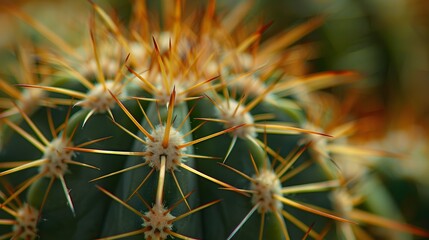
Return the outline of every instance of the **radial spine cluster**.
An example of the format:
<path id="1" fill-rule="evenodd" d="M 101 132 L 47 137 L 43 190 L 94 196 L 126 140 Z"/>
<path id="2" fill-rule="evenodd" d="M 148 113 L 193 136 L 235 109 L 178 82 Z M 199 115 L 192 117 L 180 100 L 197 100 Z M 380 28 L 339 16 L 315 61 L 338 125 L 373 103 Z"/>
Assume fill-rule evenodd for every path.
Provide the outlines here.
<path id="1" fill-rule="evenodd" d="M 150 166 L 158 170 L 160 169 L 161 161 L 161 156 L 166 156 L 166 170 L 175 170 L 178 164 L 182 162 L 186 161 L 186 157 L 181 155 L 186 151 L 186 148 L 179 148 L 184 142 L 183 135 L 171 126 L 169 134 L 169 139 L 168 143 L 165 148 L 162 143 L 165 132 L 166 127 L 162 125 L 158 125 L 151 134 L 153 140 L 146 138 L 146 143 L 144 151 L 148 154 L 145 157 Z"/>
<path id="2" fill-rule="evenodd" d="M 281 183 L 275 173 L 270 170 L 263 169 L 260 174 L 254 177 L 254 182 L 251 183 L 251 188 L 254 192 L 252 196 L 252 201 L 253 205 L 259 205 L 258 210 L 259 213 L 264 213 L 273 211 L 277 211 L 281 210 L 283 206 L 281 202 L 273 197 L 277 195 L 281 196 Z"/>
<path id="3" fill-rule="evenodd" d="M 68 169 L 68 165 L 67 161 L 71 160 L 73 156 L 74 152 L 65 148 L 72 147 L 68 139 L 58 138 L 54 138 L 49 144 L 46 148 L 44 152 L 43 159 L 47 159 L 47 162 L 39 167 L 39 172 L 43 172 L 46 173 L 46 176 L 53 177 L 57 177 L 62 176 L 66 173 Z"/>

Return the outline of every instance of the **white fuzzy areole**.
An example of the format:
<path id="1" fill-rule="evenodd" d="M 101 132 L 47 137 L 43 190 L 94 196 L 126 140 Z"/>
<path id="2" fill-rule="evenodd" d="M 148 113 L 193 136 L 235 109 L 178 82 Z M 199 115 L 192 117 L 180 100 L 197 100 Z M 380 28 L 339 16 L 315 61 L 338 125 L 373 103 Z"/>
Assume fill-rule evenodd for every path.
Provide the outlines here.
<path id="1" fill-rule="evenodd" d="M 154 96 L 157 101 L 160 105 L 166 105 L 169 103 L 171 96 L 172 89 L 168 89 L 163 85 L 161 76 L 159 75 L 160 76 L 156 85 L 156 87 L 159 91 L 154 94 Z M 176 95 L 175 104 L 178 104 L 184 102 L 185 100 L 186 95 L 179 94 L 185 90 L 187 88 L 183 86 L 185 84 L 178 79 L 174 79 L 173 81 L 175 89 L 178 94 Z"/>
<path id="2" fill-rule="evenodd" d="M 307 134 L 304 137 L 303 141 L 308 142 L 312 142 L 313 146 L 311 147 L 316 149 L 327 156 L 329 155 L 329 153 L 327 149 L 328 143 L 328 138 L 324 136 L 317 134 Z M 316 132 L 325 132 L 320 128 L 309 122 L 308 122 L 306 123 L 305 123 L 303 128 L 309 130 Z"/>
<path id="3" fill-rule="evenodd" d="M 281 183 L 277 176 L 273 171 L 267 170 L 262 170 L 258 176 L 254 176 L 254 181 L 251 185 L 251 190 L 256 191 L 252 196 L 252 204 L 254 205 L 259 204 L 258 211 L 260 213 L 264 213 L 272 211 L 277 211 L 282 209 L 282 203 L 273 196 L 277 195 L 281 196 Z"/>
<path id="4" fill-rule="evenodd" d="M 107 57 L 103 57 L 101 61 L 101 68 L 103 71 L 103 73 L 109 77 L 114 77 L 117 73 L 119 69 L 119 66 L 117 61 L 118 60 Z M 97 63 L 95 59 L 89 59 L 85 66 L 81 69 L 82 74 L 85 76 L 89 77 L 94 76 L 98 73 L 98 67 Z"/>
<path id="5" fill-rule="evenodd" d="M 58 177 L 64 175 L 68 169 L 68 165 L 66 161 L 72 160 L 73 151 L 67 150 L 64 148 L 72 147 L 68 139 L 56 138 L 51 141 L 49 145 L 45 147 L 43 158 L 48 160 L 48 162 L 44 164 L 39 167 L 39 172 L 46 172 L 46 176 L 51 177 Z"/>
<path id="6" fill-rule="evenodd" d="M 41 102 L 47 95 L 47 93 L 41 89 L 37 88 L 27 88 L 22 92 L 22 96 L 19 102 L 18 103 L 19 106 L 24 112 L 29 113 L 33 112 L 33 111 L 39 107 L 40 107 Z"/>
<path id="7" fill-rule="evenodd" d="M 28 204 L 26 202 L 22 207 L 17 210 L 16 215 L 16 222 L 13 226 L 13 230 L 15 234 L 14 236 L 18 236 L 18 239 L 26 239 L 31 240 L 36 239 L 37 235 L 37 228 L 38 210 L 35 209 Z"/>
<path id="8" fill-rule="evenodd" d="M 238 104 L 234 99 L 230 99 L 227 101 L 229 102 L 225 101 L 220 104 L 221 111 L 217 111 L 218 117 L 226 122 L 224 124 L 225 128 L 229 128 L 237 126 L 244 124 L 248 124 L 243 126 L 242 126 L 231 131 L 232 134 L 240 138 L 246 138 L 247 136 L 256 137 L 257 133 L 255 127 L 253 126 L 254 120 L 250 113 L 246 112 L 247 113 L 242 113 L 244 109 L 242 105 L 238 106 L 237 112 L 236 110 Z"/>
<path id="9" fill-rule="evenodd" d="M 236 86 L 240 89 L 245 93 L 248 94 L 253 97 L 257 97 L 261 95 L 265 94 L 266 88 L 265 84 L 260 80 L 260 78 L 254 75 L 249 75 L 251 76 L 244 77 L 238 81 L 234 82 L 232 86 Z"/>
<path id="10" fill-rule="evenodd" d="M 166 239 L 169 235 L 168 231 L 172 231 L 173 226 L 172 221 L 175 217 L 169 213 L 168 209 L 161 205 L 155 204 L 148 212 L 143 215 L 150 220 L 146 220 L 143 218 L 144 223 L 141 225 L 149 230 L 144 231 L 145 239 Z"/>
<path id="11" fill-rule="evenodd" d="M 172 127 L 170 129 L 170 134 L 168 143 L 167 147 L 162 146 L 162 142 L 164 137 L 165 126 L 159 125 L 152 131 L 151 135 L 154 139 L 153 141 L 148 138 L 145 139 L 147 143 L 145 147 L 145 152 L 147 152 L 146 161 L 148 161 L 150 166 L 158 170 L 160 169 L 161 165 L 161 156 L 166 156 L 166 170 L 176 169 L 177 165 L 186 160 L 186 157 L 182 156 L 182 153 L 186 151 L 186 148 L 179 148 L 180 145 L 184 144 L 184 140 L 182 134 Z"/>
<path id="12" fill-rule="evenodd" d="M 112 108 L 115 104 L 115 100 L 109 92 L 109 90 L 114 94 L 119 94 L 119 90 L 120 86 L 112 81 L 110 80 L 105 82 L 105 87 L 100 83 L 96 85 L 87 93 L 87 97 L 83 100 L 78 102 L 76 105 L 82 106 L 82 107 L 93 111 L 97 113 L 103 113 Z"/>

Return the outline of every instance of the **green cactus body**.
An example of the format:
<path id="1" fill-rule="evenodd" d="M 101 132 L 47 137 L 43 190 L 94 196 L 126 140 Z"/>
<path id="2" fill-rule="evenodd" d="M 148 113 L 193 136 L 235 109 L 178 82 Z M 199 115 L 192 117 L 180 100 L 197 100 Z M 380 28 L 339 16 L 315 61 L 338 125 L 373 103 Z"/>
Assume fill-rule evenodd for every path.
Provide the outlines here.
<path id="1" fill-rule="evenodd" d="M 187 12 L 180 0 L 171 6 L 163 6 L 162 19 L 158 24 L 143 1 L 135 1 L 128 25 L 121 25 L 96 4 L 91 2 L 93 13 L 90 18 L 90 35 L 77 46 L 72 46 L 19 9 L 8 10 L 30 25 L 56 49 L 46 48 L 39 39 L 38 64 L 46 75 L 37 76 L 38 81 L 24 81 L 15 86 L 4 80 L 0 80 L 1 96 L 12 99 L 16 104 L 0 106 L 1 147 L 0 152 L 0 176 L 4 179 L 1 194 L 3 212 L 1 216 L 3 239 L 173 239 L 317 239 L 334 237 L 336 233 L 330 227 L 334 221 L 342 236 L 355 236 L 353 216 L 358 216 L 347 198 L 339 196 L 338 192 L 347 189 L 349 179 L 339 171 L 331 158 L 335 153 L 352 152 L 358 148 L 335 148 L 330 145 L 336 137 L 328 134 L 346 133 L 355 126 L 345 124 L 340 130 L 326 133 L 310 119 L 319 104 L 311 94 L 321 89 L 355 81 L 358 74 L 351 72 L 327 72 L 304 77 L 291 77 L 282 65 L 287 55 L 287 47 L 322 24 L 320 17 L 313 19 L 291 30 L 291 34 L 260 42 L 269 25 L 253 27 L 250 33 L 239 28 L 247 4 L 240 4 L 222 21 L 215 16 L 215 1 L 210 1 L 202 16 L 200 11 Z M 426 236 L 426 232 L 407 227 L 400 230 Z M 360 155 L 369 156 L 370 151 L 362 151 Z M 386 223 L 380 227 L 394 226 Z"/>

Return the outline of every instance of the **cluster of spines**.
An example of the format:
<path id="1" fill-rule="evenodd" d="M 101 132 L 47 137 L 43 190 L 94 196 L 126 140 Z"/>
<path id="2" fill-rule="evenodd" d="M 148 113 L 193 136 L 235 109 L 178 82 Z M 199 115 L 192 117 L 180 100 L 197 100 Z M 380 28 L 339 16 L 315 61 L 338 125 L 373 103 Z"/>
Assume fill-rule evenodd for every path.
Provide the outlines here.
<path id="1" fill-rule="evenodd" d="M 0 81 L 6 88 L 6 93 L 19 102 L 1 113 L 2 123 L 17 132 L 43 153 L 42 159 L 26 162 L 6 162 L 1 165 L 9 169 L 0 173 L 3 176 L 38 166 L 39 173 L 22 184 L 2 205 L 4 207 L 42 177 L 51 178 L 50 183 L 39 207 L 41 213 L 54 180 L 60 179 L 69 208 L 75 215 L 75 208 L 64 179 L 70 164 L 97 169 L 102 166 L 94 166 L 73 160 L 75 153 L 81 152 L 112 155 L 133 156 L 141 158 L 141 162 L 91 180 L 96 181 L 129 172 L 139 168 L 150 168 L 148 173 L 125 200 L 101 187 L 97 189 L 136 214 L 142 220 L 141 229 L 107 238 L 112 239 L 141 234 L 148 239 L 164 239 L 168 236 L 188 238 L 174 230 L 174 222 L 218 202 L 219 198 L 193 209 L 187 199 L 191 194 L 184 192 L 175 174 L 178 169 L 184 170 L 213 182 L 226 190 L 248 198 L 252 208 L 231 231 L 228 238 L 233 238 L 255 211 L 260 215 L 259 240 L 264 236 L 264 220 L 267 214 L 272 214 L 280 225 L 281 235 L 288 240 L 289 235 L 285 219 L 302 229 L 303 233 L 315 238 L 323 236 L 283 209 L 286 205 L 336 220 L 348 226 L 353 223 L 348 219 L 351 215 L 343 213 L 350 208 L 341 208 L 340 217 L 328 211 L 288 199 L 287 194 L 305 192 L 314 192 L 347 188 L 347 182 L 330 158 L 331 154 L 385 155 L 385 153 L 326 143 L 356 128 L 351 124 L 346 124 L 332 132 L 306 128 L 313 123 L 301 121 L 291 125 L 277 120 L 286 117 L 285 105 L 293 107 L 290 112 L 297 111 L 298 105 L 283 97 L 295 94 L 303 106 L 308 106 L 309 92 L 328 86 L 354 81 L 357 75 L 349 72 L 319 74 L 305 78 L 288 79 L 281 70 L 282 50 L 300 37 L 317 27 L 321 22 L 320 18 L 313 19 L 285 35 L 259 46 L 260 37 L 270 24 L 264 25 L 239 43 L 224 42 L 233 37 L 231 33 L 241 20 L 226 16 L 223 28 L 218 27 L 214 17 L 215 1 L 210 1 L 198 31 L 187 25 L 182 16 L 182 3 L 177 1 L 172 15 L 171 29 L 161 30 L 150 39 L 145 41 L 143 34 L 154 30 L 147 18 L 147 10 L 141 1 L 136 1 L 136 13 L 131 23 L 140 22 L 141 28 L 132 30 L 129 37 L 122 33 L 119 26 L 97 4 L 91 3 L 105 30 L 128 55 L 111 53 L 112 44 L 101 42 L 95 32 L 95 19 L 92 15 L 90 26 L 90 40 L 92 58 L 84 69 L 74 66 L 68 59 L 73 58 L 79 59 L 69 46 L 39 24 L 18 10 L 10 10 L 38 30 L 63 52 L 70 55 L 53 57 L 48 54 L 42 56 L 48 65 L 60 66 L 60 70 L 86 88 L 86 92 L 59 86 L 50 86 L 44 83 L 24 82 L 17 86 L 32 94 L 30 102 L 15 89 L 4 81 Z M 107 113 L 113 124 L 144 147 L 136 150 L 110 150 L 99 148 L 86 148 L 90 144 L 101 143 L 109 137 L 94 139 L 78 144 L 73 141 L 74 130 L 90 121 L 91 116 Z M 250 182 L 246 189 L 238 188 L 186 164 L 188 159 L 216 159 L 220 156 L 196 154 L 189 150 L 201 142 L 216 138 L 221 135 L 231 135 L 231 141 L 228 148 L 218 152 L 224 160 L 223 167 L 233 171 Z M 59 126 L 54 126 L 52 118 L 48 116 L 52 139 L 48 139 L 38 128 L 29 115 L 46 101 L 48 106 L 69 105 L 79 109 L 80 121 L 68 123 L 69 117 Z M 282 183 L 304 170 L 308 165 L 305 161 L 292 174 L 287 175 L 306 148 L 310 148 L 319 165 L 328 170 L 329 181 L 285 187 Z M 284 157 L 259 138 L 272 134 L 283 135 L 305 134 L 308 145 Z M 226 160 L 239 161 L 230 155 L 240 140 L 253 147 L 245 154 L 254 173 L 250 175 L 226 164 Z M 177 120 L 175 110 L 179 106 L 194 102 L 198 105 L 201 98 L 207 100 L 204 105 L 212 109 L 211 116 L 195 115 L 192 108 Z M 164 183 L 170 173 L 182 199 L 166 207 L 164 200 Z M 158 173 L 155 202 L 149 205 L 139 191 L 154 173 Z M 131 122 L 137 133 L 115 121 L 113 108 L 119 108 Z M 220 130 L 198 138 L 192 138 L 199 128 L 212 123 L 222 126 Z M 134 98 L 143 117 L 142 123 L 123 103 Z M 32 134 L 7 118 L 19 114 L 30 127 Z M 177 216 L 170 213 L 183 200 L 189 211 Z M 147 210 L 137 209 L 127 203 L 132 198 L 139 198 Z M 269 105 L 275 112 L 253 114 L 255 107 Z M 427 233 L 402 225 L 396 225 L 407 231 L 422 235 Z M 372 223 L 373 217 L 360 212 L 360 220 Z M 47 93 L 57 94 L 73 99 L 53 98 Z M 202 121 L 193 128 L 188 130 L 191 121 Z M 156 109 L 148 114 L 148 105 Z M 244 3 L 236 9 L 249 7 Z M 256 48 L 260 53 L 249 54 Z M 393 226 L 383 222 L 384 227 Z"/>

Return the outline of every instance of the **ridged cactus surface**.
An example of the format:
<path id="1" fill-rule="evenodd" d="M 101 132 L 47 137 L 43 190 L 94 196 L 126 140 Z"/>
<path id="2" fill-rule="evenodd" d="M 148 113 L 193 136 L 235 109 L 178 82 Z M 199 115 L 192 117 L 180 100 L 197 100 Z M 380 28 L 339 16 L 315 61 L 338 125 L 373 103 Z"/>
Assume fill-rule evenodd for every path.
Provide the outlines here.
<path id="1" fill-rule="evenodd" d="M 28 38 L 17 45 L 15 57 L 6 56 L 4 61 L 15 62 L 15 74 L 0 79 L 0 113 L 1 239 L 299 239 L 363 239 L 367 237 L 390 239 L 410 239 L 413 235 L 429 237 L 428 232 L 401 222 L 401 216 L 389 194 L 372 170 L 377 160 L 397 161 L 403 156 L 354 144 L 352 136 L 360 129 L 358 124 L 347 111 L 347 99 L 343 102 L 322 89 L 353 84 L 361 79 L 360 73 L 349 71 L 302 74 L 299 70 L 310 55 L 309 43 L 300 44 L 299 40 L 322 25 L 324 20 L 319 16 L 303 21 L 287 31 L 266 39 L 262 38 L 272 23 L 254 23 L 245 18 L 252 5 L 246 2 L 239 3 L 232 9 L 218 12 L 215 0 L 196 7 L 194 2 L 164 1 L 163 12 L 152 12 L 143 1 L 134 1 L 128 20 L 122 21 L 111 11 L 92 2 L 86 4 L 87 16 L 84 21 L 77 16 L 76 33 L 63 34 L 44 25 L 42 21 L 16 6 L 9 6 L 4 10 L 28 29 Z"/>

